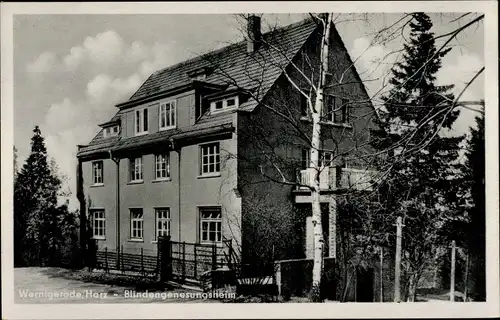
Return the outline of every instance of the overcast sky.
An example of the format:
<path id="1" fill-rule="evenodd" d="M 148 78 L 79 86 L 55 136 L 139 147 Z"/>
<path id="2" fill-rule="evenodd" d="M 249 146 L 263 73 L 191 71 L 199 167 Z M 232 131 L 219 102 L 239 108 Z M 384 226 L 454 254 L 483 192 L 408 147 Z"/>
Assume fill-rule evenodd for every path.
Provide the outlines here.
<path id="1" fill-rule="evenodd" d="M 87 144 L 99 129 L 97 125 L 108 120 L 117 110 L 114 105 L 129 98 L 150 74 L 156 70 L 238 40 L 242 38 L 237 20 L 231 15 L 15 15 L 14 22 L 14 142 L 19 151 L 20 167 L 30 151 L 30 139 L 33 127 L 39 125 L 46 140 L 49 155 L 55 158 L 61 172 L 69 177 L 68 186 L 74 191 L 74 177 L 76 162 L 76 144 Z M 361 16 L 343 15 L 338 18 L 337 28 L 352 58 L 357 60 L 356 65 L 363 79 L 383 78 L 398 55 L 391 55 L 380 64 L 380 59 L 388 53 L 401 48 L 401 37 L 388 43 L 370 46 L 374 32 L 400 18 L 402 14 L 370 14 L 367 20 L 353 20 L 367 17 Z M 438 84 L 456 84 L 455 93 L 460 92 L 466 83 L 484 64 L 484 33 L 482 24 L 469 29 L 452 42 L 453 50 L 443 59 L 443 66 L 438 75 Z M 449 14 L 433 14 L 434 32 L 439 35 L 452 30 L 464 21 L 450 22 L 459 15 Z M 286 25 L 300 20 L 308 15 L 298 14 L 265 14 L 263 24 L 275 24 Z M 481 76 L 466 92 L 461 100 L 476 100 L 484 98 L 484 81 Z M 476 113 L 463 109 L 454 129 L 455 134 L 466 133 Z M 382 85 L 382 80 L 366 82 L 369 94 L 374 95 Z M 73 192 L 71 203 L 73 208 L 77 204 Z"/>

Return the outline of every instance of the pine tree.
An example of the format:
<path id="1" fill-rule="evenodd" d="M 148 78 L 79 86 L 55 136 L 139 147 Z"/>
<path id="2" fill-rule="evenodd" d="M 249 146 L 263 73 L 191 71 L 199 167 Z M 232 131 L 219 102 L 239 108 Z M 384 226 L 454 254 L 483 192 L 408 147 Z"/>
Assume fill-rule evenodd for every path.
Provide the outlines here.
<path id="1" fill-rule="evenodd" d="M 455 97 L 450 92 L 454 85 L 441 86 L 435 85 L 436 75 L 441 66 L 441 60 L 451 49 L 438 52 L 435 46 L 434 35 L 431 31 L 433 21 L 424 13 L 414 13 L 410 25 L 411 29 L 409 43 L 404 45 L 404 52 L 402 61 L 394 65 L 390 82 L 392 89 L 383 99 L 386 110 L 381 115 L 381 124 L 390 135 L 385 145 L 401 145 L 398 151 L 392 159 L 392 167 L 385 187 L 388 189 L 387 209 L 390 214 L 403 217 L 404 228 L 403 237 L 403 271 L 402 278 L 404 298 L 414 300 L 417 283 L 424 270 L 435 257 L 439 235 L 438 231 L 446 220 L 457 214 L 448 200 L 452 197 L 450 185 L 456 177 L 459 143 L 464 137 L 443 137 L 441 129 L 450 129 L 459 114 L 458 110 L 448 110 Z"/>
<path id="2" fill-rule="evenodd" d="M 59 178 L 51 171 L 47 158 L 47 152 L 44 141 L 38 126 L 33 129 L 34 134 L 31 140 L 31 153 L 17 176 L 14 188 L 14 206 L 15 228 L 14 235 L 15 265 L 45 265 L 55 261 L 55 252 L 59 244 L 60 234 L 58 230 L 58 223 L 60 219 L 60 213 L 57 206 L 57 195 L 61 185 Z"/>
<path id="3" fill-rule="evenodd" d="M 468 248 L 471 258 L 471 276 L 473 285 L 471 293 L 475 300 L 485 301 L 486 296 L 485 287 L 485 244 L 486 240 L 485 235 L 485 156 L 484 116 L 476 117 L 476 128 L 471 128 L 471 135 L 467 144 L 466 160 L 463 167 L 464 181 L 464 186 L 468 189 L 469 193 L 468 201 L 470 205 L 468 212 L 471 219 L 468 230 Z"/>

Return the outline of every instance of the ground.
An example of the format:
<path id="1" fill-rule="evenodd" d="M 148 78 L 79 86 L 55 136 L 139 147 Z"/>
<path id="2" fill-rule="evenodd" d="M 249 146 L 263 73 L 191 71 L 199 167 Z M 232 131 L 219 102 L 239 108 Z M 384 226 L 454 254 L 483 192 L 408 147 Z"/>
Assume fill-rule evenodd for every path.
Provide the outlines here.
<path id="1" fill-rule="evenodd" d="M 147 283 L 141 288 L 124 278 L 116 282 L 117 276 L 91 273 L 83 270 L 74 271 L 58 268 L 47 268 L 34 267 L 30 268 L 14 268 L 15 303 L 143 303 L 216 302 L 222 300 L 212 299 L 205 300 L 201 297 L 192 296 L 201 293 L 197 290 L 182 288 L 171 288 L 164 290 L 150 286 L 153 282 Z M 155 297 L 126 297 L 126 293 L 155 294 Z"/>
<path id="2" fill-rule="evenodd" d="M 222 302 L 222 299 L 203 299 L 203 297 L 187 296 L 191 295 L 200 294 L 199 290 L 188 288 L 170 287 L 166 289 L 156 288 L 156 281 L 102 273 L 90 272 L 83 270 L 70 270 L 58 268 L 47 268 L 34 267 L 30 268 L 14 268 L 15 303 L 167 303 Z M 449 293 L 422 292 L 418 296 L 416 301 L 437 302 L 449 302 Z M 126 292 L 142 294 L 147 293 L 156 295 L 152 297 L 127 297 Z M 308 302 L 306 298 L 293 297 L 290 302 Z M 244 299 L 240 302 L 258 302 L 251 299 Z M 457 296 L 463 295 L 457 291 Z"/>

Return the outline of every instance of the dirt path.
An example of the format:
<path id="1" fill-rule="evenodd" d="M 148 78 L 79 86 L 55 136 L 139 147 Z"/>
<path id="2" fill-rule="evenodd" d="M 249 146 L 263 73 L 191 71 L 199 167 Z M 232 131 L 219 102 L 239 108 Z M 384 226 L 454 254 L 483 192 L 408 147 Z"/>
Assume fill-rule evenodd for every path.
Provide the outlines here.
<path id="1" fill-rule="evenodd" d="M 208 302 L 218 302 L 212 299 L 205 300 L 195 290 L 178 289 L 166 291 L 136 291 L 131 287 L 104 284 L 75 280 L 62 276 L 65 272 L 64 269 L 51 268 L 14 268 L 15 303 L 20 303 L 128 303 L 177 303 L 181 302 L 185 303 Z"/>

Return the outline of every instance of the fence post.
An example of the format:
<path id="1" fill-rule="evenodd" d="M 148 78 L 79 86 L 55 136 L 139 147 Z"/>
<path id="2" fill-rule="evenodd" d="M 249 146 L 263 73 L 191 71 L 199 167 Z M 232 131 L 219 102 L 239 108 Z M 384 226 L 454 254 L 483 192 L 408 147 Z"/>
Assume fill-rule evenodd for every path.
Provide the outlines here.
<path id="1" fill-rule="evenodd" d="M 141 274 L 144 275 L 144 271 L 143 256 L 143 248 L 141 248 Z"/>
<path id="2" fill-rule="evenodd" d="M 228 260 L 229 268 L 233 269 L 232 268 L 232 260 L 233 250 L 232 243 L 232 239 L 230 239 L 229 242 L 229 262 Z"/>
<path id="3" fill-rule="evenodd" d="M 451 266 L 450 285 L 450 301 L 453 302 L 455 301 L 454 296 L 455 298 L 455 269 L 456 249 L 456 245 L 455 240 L 452 240 L 452 245 L 451 243 L 452 248 L 451 257 Z"/>
<path id="4" fill-rule="evenodd" d="M 464 302 L 467 302 L 468 300 L 468 283 L 469 265 L 469 254 L 467 251 L 466 258 L 465 274 L 464 285 Z"/>
<path id="5" fill-rule="evenodd" d="M 161 245 L 161 237 L 158 237 L 157 240 L 157 255 L 156 268 L 157 276 L 159 273 L 161 278 L 161 275 L 160 261 Z"/>
<path id="6" fill-rule="evenodd" d="M 105 270 L 107 274 L 108 270 L 108 257 L 107 253 L 108 253 L 107 247 L 105 247 Z"/>
<path id="7" fill-rule="evenodd" d="M 278 295 L 281 296 L 282 294 L 282 286 L 281 279 L 282 281 L 281 274 L 281 262 L 276 262 L 277 267 L 276 270 L 276 276 L 275 274 L 276 283 L 278 291 Z"/>
<path id="8" fill-rule="evenodd" d="M 396 225 L 397 229 L 396 243 L 395 272 L 395 288 L 394 300 L 395 302 L 399 302 L 401 301 L 400 296 L 400 287 L 401 265 L 401 261 L 402 239 L 402 228 L 403 226 L 401 217 L 399 217 L 398 216 Z"/>
<path id="9" fill-rule="evenodd" d="M 186 277 L 185 274 L 186 269 L 185 266 L 186 262 L 185 253 L 185 241 L 183 241 L 182 244 L 182 281 L 184 282 Z"/>
<path id="10" fill-rule="evenodd" d="M 194 247 L 194 277 L 196 280 L 197 276 L 197 245 L 195 242 Z"/>
<path id="11" fill-rule="evenodd" d="M 159 238 L 159 243 L 161 243 L 161 248 L 160 271 L 160 280 L 161 282 L 165 282 L 171 280 L 171 270 L 170 266 L 171 260 L 171 248 L 170 235 L 169 237 L 168 235 L 161 238 Z"/>
<path id="12" fill-rule="evenodd" d="M 121 251 L 120 246 L 117 246 L 116 249 L 117 253 L 116 258 L 116 269 L 119 270 L 120 270 L 121 263 L 120 258 L 120 253 Z"/>
<path id="13" fill-rule="evenodd" d="M 212 270 L 216 270 L 217 268 L 217 261 L 216 250 L 216 246 L 214 242 L 212 245 Z"/>
<path id="14" fill-rule="evenodd" d="M 121 264 L 121 268 L 122 274 L 124 273 L 124 269 L 123 256 L 123 244 L 121 247 L 120 253 L 121 251 L 121 260 L 120 258 Z"/>
<path id="15" fill-rule="evenodd" d="M 383 247 L 380 247 L 380 302 L 381 302 L 385 301 L 383 299 L 383 260 L 384 262 L 383 255 Z"/>

